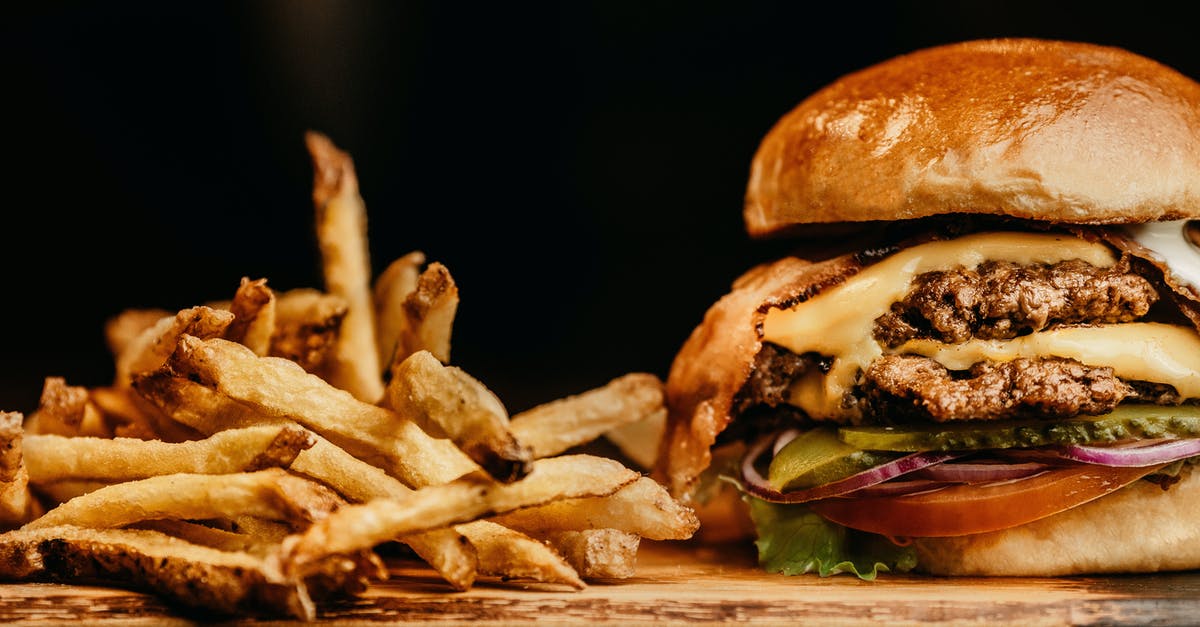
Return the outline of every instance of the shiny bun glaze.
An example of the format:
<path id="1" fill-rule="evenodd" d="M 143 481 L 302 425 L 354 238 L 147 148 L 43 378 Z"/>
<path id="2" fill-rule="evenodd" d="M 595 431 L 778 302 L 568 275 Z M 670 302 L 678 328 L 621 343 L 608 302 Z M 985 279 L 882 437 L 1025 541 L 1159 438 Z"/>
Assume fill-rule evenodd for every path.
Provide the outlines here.
<path id="1" fill-rule="evenodd" d="M 783 117 L 765 137 L 753 159 L 744 212 L 746 227 L 755 236 L 794 231 L 802 224 L 907 219 L 951 213 L 999 214 L 1028 219 L 1086 224 L 1128 223 L 1200 217 L 1200 84 L 1164 65 L 1122 49 L 1079 43 L 1024 39 L 965 42 L 912 52 L 844 77 L 810 97 Z"/>

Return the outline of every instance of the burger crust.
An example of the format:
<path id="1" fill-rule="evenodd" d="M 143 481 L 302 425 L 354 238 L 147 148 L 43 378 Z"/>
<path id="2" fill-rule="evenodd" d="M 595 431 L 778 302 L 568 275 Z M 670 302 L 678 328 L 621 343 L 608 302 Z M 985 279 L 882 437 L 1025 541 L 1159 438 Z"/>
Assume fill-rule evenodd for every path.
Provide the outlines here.
<path id="1" fill-rule="evenodd" d="M 932 48 L 901 56 L 844 77 L 810 97 L 778 121 L 763 140 L 753 160 L 743 216 L 751 236 L 796 232 L 796 224 L 901 220 L 951 213 L 1004 215 L 1034 220 L 1086 224 L 1128 223 L 1200 217 L 1200 84 L 1157 62 L 1118 48 L 1079 43 L 1024 39 L 972 41 Z"/>
<path id="2" fill-rule="evenodd" d="M 925 572 L 942 575 L 1017 576 L 1052 576 L 1086 574 L 1173 571 L 1200 568 L 1200 475 L 1188 468 L 1177 483 L 1164 492 L 1159 485 L 1146 481 L 1138 481 L 1114 493 L 1047 518 L 1014 528 L 960 537 L 915 539 L 914 544 L 918 553 L 918 568 Z"/>

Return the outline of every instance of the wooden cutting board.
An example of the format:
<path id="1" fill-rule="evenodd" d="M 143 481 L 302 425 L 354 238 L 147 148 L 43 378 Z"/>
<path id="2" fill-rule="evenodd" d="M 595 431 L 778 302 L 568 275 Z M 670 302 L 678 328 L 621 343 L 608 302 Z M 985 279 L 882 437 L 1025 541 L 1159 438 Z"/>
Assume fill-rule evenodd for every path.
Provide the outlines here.
<path id="1" fill-rule="evenodd" d="M 685 543 L 645 544 L 639 557 L 637 578 L 593 585 L 579 593 L 546 586 L 484 581 L 466 593 L 454 593 L 421 564 L 401 564 L 392 570 L 392 580 L 373 585 L 362 598 L 321 604 L 320 620 L 337 624 L 359 624 L 378 621 L 425 622 L 466 625 L 506 625 L 549 621 L 580 624 L 747 622 L 833 625 L 852 624 L 1082 625 L 1091 624 L 1200 624 L 1200 573 L 1047 579 L 1011 578 L 944 578 L 882 574 L 877 582 L 863 582 L 851 577 L 786 577 L 767 574 L 757 569 L 751 547 L 699 547 Z M 118 589 L 50 584 L 0 585 L 0 624 L 20 623 L 38 625 L 59 623 L 186 624 L 203 618 L 164 604 L 154 596 Z"/>

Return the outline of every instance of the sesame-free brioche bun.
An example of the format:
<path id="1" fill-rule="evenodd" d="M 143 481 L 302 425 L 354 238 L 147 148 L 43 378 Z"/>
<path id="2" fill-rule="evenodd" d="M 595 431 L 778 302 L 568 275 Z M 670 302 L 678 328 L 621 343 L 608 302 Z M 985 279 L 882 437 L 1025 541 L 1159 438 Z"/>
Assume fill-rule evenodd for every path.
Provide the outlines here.
<path id="1" fill-rule="evenodd" d="M 752 236 L 798 233 L 805 224 L 911 219 L 952 213 L 1003 215 L 1033 220 L 1087 224 L 1131 223 L 1200 217 L 1200 84 L 1163 64 L 1118 48 L 1079 43 L 1026 39 L 999 39 L 945 45 L 903 55 L 846 76 L 812 95 L 779 120 L 765 137 L 753 159 L 744 210 L 745 227 Z"/>

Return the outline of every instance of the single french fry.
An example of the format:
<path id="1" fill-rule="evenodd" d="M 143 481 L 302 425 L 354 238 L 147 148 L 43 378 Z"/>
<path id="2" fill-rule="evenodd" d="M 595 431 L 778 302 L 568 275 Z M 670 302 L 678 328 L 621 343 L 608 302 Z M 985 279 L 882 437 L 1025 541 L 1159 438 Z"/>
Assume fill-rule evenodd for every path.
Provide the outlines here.
<path id="1" fill-rule="evenodd" d="M 216 338 L 207 340 L 184 336 L 170 359 L 171 368 L 240 402 L 267 416 L 288 418 L 300 423 L 362 460 L 379 467 L 411 487 L 443 483 L 475 470 L 477 466 L 449 441 L 433 438 L 412 422 L 387 409 L 360 401 L 316 376 L 306 373 L 294 363 L 276 358 L 260 358 L 241 345 Z"/>
<path id="2" fill-rule="evenodd" d="M 152 327 L 162 319 L 173 316 L 172 312 L 162 309 L 127 309 L 112 317 L 107 320 L 104 327 L 106 343 L 114 358 L 124 352 L 127 347 L 143 332 Z"/>
<path id="3" fill-rule="evenodd" d="M 274 468 L 255 472 L 215 475 L 185 474 L 163 475 L 111 485 L 67 501 L 27 524 L 26 528 L 35 529 L 67 524 L 97 528 L 118 527 L 141 521 L 166 518 L 179 519 L 229 518 L 246 515 L 285 521 L 310 522 L 325 516 L 339 505 L 340 501 L 333 492 L 317 483 L 292 475 L 281 469 Z"/>
<path id="4" fill-rule="evenodd" d="M 15 478 L 22 465 L 23 457 L 23 415 L 19 412 L 6 412 L 0 411 L 0 483 L 11 481 Z"/>
<path id="5" fill-rule="evenodd" d="M 448 269 L 442 264 L 435 262 L 430 264 L 420 276 L 415 289 L 406 299 L 403 305 L 406 322 L 401 330 L 392 359 L 392 365 L 400 363 L 409 355 L 420 350 L 428 350 L 442 363 L 450 363 L 451 335 L 459 301 L 458 288 Z"/>
<path id="6" fill-rule="evenodd" d="M 479 572 L 484 575 L 497 575 L 509 580 L 530 580 L 540 582 L 566 585 L 576 589 L 583 589 L 586 585 L 569 562 L 545 544 L 518 532 L 496 524 L 483 521 L 478 521 L 472 524 L 459 526 L 465 536 L 475 548 L 479 557 Z"/>
<path id="7" fill-rule="evenodd" d="M 270 342 L 269 355 L 288 359 L 297 363 L 307 372 L 323 374 L 328 368 L 347 309 L 346 301 L 341 297 L 302 287 L 277 295 L 275 329 Z"/>
<path id="8" fill-rule="evenodd" d="M 380 365 L 392 364 L 392 359 L 398 348 L 398 343 L 408 324 L 408 317 L 405 312 L 404 304 L 409 295 L 416 290 L 421 266 L 425 264 L 425 255 L 419 251 L 413 251 L 395 260 L 377 277 L 373 289 L 373 297 L 375 309 L 377 351 Z"/>
<path id="9" fill-rule="evenodd" d="M 194 544 L 156 531 L 140 529 L 93 529 L 67 525 L 18 530 L 0 534 L 0 580 L 64 581 L 97 580 L 117 582 L 148 588 L 176 602 L 218 613 L 279 613 L 307 620 L 315 619 L 315 607 L 303 581 L 286 576 L 275 562 L 246 552 L 224 551 Z M 354 560 L 342 559 L 339 564 L 352 567 L 345 577 L 361 575 Z"/>
<path id="10" fill-rule="evenodd" d="M 442 365 L 429 351 L 421 350 L 413 354 L 396 368 L 386 390 L 389 406 L 399 414 L 414 421 L 429 434 L 438 437 L 447 437 L 494 478 L 503 481 L 517 480 L 526 473 L 532 454 L 509 432 L 507 411 L 497 397 L 488 388 L 459 368 Z"/>
<path id="11" fill-rule="evenodd" d="M 616 579 L 632 577 L 635 573 L 637 553 L 641 539 L 638 535 L 612 529 L 589 529 L 578 531 L 563 531 L 547 533 L 541 538 L 552 547 L 585 579 Z"/>
<path id="12" fill-rule="evenodd" d="M 63 377 L 45 377 L 44 383 L 37 410 L 31 416 L 25 426 L 27 433 L 43 433 L 73 436 L 78 434 L 89 398 L 88 390 L 84 387 L 67 385 Z"/>
<path id="13" fill-rule="evenodd" d="M 242 428 L 257 424 L 284 425 L 300 428 L 297 424 L 283 417 L 268 417 L 215 391 L 189 380 L 175 377 L 165 369 L 134 380 L 135 388 L 177 420 L 203 433 L 215 434 L 229 428 Z M 333 489 L 352 502 L 364 502 L 376 498 L 397 498 L 409 494 L 412 490 L 380 469 L 356 458 L 319 435 L 308 432 L 315 445 L 300 453 L 290 466 L 292 471 L 319 481 Z M 474 547 L 453 529 L 442 529 L 406 537 L 401 539 L 445 578 L 455 589 L 464 590 L 470 588 L 476 577 L 477 559 Z"/>
<path id="14" fill-rule="evenodd" d="M 0 528 L 20 525 L 40 515 L 41 507 L 30 491 L 23 447 L 23 415 L 18 412 L 0 412 Z"/>
<path id="15" fill-rule="evenodd" d="M 27 464 L 31 481 L 37 484 L 68 480 L 88 479 L 114 483 L 160 475 L 181 473 L 222 474 L 259 470 L 271 467 L 287 468 L 300 452 L 312 446 L 315 441 L 308 431 L 297 426 L 267 425 L 222 431 L 202 440 L 174 443 L 126 438 L 110 439 L 48 435 L 33 435 L 26 438 Z"/>
<path id="16" fill-rule="evenodd" d="M 615 427 L 639 420 L 654 413 L 662 411 L 664 406 L 663 387 L 661 381 L 652 374 L 632 373 L 613 380 L 601 387 L 576 395 L 543 404 L 512 417 L 510 428 L 517 440 L 530 448 L 536 458 L 552 456 L 576 446 L 590 442 Z"/>
<path id="17" fill-rule="evenodd" d="M 325 135 L 310 131 L 305 137 L 314 169 L 313 200 L 316 212 L 316 234 L 322 258 L 322 265 L 326 290 L 345 299 L 348 307 L 336 347 L 329 381 L 365 402 L 376 403 L 384 394 L 375 336 L 374 308 L 371 291 L 371 270 L 366 230 L 366 208 L 359 191 L 357 176 L 350 155 L 336 147 Z"/>
<path id="18" fill-rule="evenodd" d="M 598 528 L 610 528 L 655 540 L 680 540 L 690 538 L 699 527 L 699 522 L 693 510 L 671 497 L 664 487 L 649 477 L 643 477 L 608 496 L 561 500 L 497 516 L 489 520 L 534 536 L 540 536 L 553 531 L 574 531 Z"/>
<path id="19" fill-rule="evenodd" d="M 42 508 L 29 490 L 27 470 L 20 468 L 12 480 L 0 483 L 0 529 L 18 526 L 36 518 L 42 514 Z"/>
<path id="20" fill-rule="evenodd" d="M 251 280 L 247 277 L 243 277 L 230 305 L 230 310 L 234 315 L 234 319 L 226 329 L 224 338 L 241 343 L 249 348 L 258 355 L 263 356 L 269 354 L 272 337 L 275 331 L 276 300 L 274 293 L 266 284 L 266 279 Z"/>
<path id="21" fill-rule="evenodd" d="M 307 564 L 329 555 L 366 549 L 396 537 L 470 521 L 484 516 L 547 503 L 562 499 L 607 495 L 636 480 L 638 475 L 613 460 L 583 455 L 573 455 L 538 460 L 525 478 L 510 484 L 497 483 L 480 471 L 446 484 L 424 487 L 403 498 L 374 500 L 364 504 L 348 506 L 315 523 L 304 533 L 288 539 L 283 545 L 283 560 L 303 573 Z"/>
<path id="22" fill-rule="evenodd" d="M 153 370 L 161 366 L 174 349 L 178 338 L 184 334 L 204 338 L 221 336 L 235 317 L 230 312 L 200 306 L 180 311 L 173 317 L 165 318 L 141 333 L 117 356 L 115 386 L 127 388 L 133 375 Z"/>

